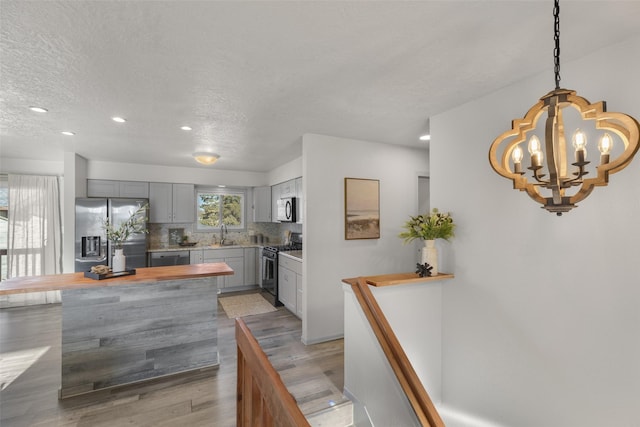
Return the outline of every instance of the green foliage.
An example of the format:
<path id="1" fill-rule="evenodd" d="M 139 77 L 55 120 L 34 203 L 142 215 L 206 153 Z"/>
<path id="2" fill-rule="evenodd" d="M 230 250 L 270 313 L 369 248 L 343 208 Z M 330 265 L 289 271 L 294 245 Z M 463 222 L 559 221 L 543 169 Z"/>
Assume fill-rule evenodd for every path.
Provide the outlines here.
<path id="1" fill-rule="evenodd" d="M 220 227 L 220 202 L 221 196 L 217 194 L 200 194 L 200 202 L 198 216 L 199 224 L 212 227 Z"/>
<path id="2" fill-rule="evenodd" d="M 440 213 L 435 207 L 429 215 L 419 215 L 411 218 L 402 227 L 407 230 L 399 234 L 399 237 L 404 239 L 405 244 L 415 239 L 432 240 L 439 238 L 447 240 L 454 236 L 455 225 L 450 213 Z"/>
<path id="3" fill-rule="evenodd" d="M 149 233 L 145 226 L 147 219 L 145 215 L 148 204 L 144 204 L 131 214 L 129 218 L 125 221 L 116 229 L 108 218 L 104 221 L 103 226 L 108 240 L 112 242 L 115 248 L 121 249 L 125 241 L 129 238 L 131 234 L 138 233 Z"/>
<path id="4" fill-rule="evenodd" d="M 200 201 L 198 215 L 198 220 L 201 225 L 218 228 L 223 224 L 229 226 L 240 226 L 242 218 L 242 205 L 241 201 L 242 197 L 238 195 L 208 194 L 200 193 Z"/>

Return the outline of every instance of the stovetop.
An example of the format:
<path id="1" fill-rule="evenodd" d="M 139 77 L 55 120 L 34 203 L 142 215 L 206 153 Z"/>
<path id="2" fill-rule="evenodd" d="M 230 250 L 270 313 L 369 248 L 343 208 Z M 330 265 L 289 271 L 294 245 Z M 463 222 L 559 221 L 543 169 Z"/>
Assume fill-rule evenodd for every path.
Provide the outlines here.
<path id="1" fill-rule="evenodd" d="M 267 246 L 263 249 L 273 252 L 285 251 L 302 250 L 302 244 L 298 243 L 290 243 L 292 244 L 285 245 L 281 245 Z"/>

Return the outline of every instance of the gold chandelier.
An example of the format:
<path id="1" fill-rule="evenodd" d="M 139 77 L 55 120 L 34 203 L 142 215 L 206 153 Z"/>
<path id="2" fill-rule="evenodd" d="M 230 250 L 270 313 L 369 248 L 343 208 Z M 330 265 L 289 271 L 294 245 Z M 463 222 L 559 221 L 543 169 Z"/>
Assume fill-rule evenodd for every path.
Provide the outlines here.
<path id="1" fill-rule="evenodd" d="M 489 154 L 490 165 L 499 174 L 513 181 L 514 188 L 525 192 L 545 209 L 559 216 L 575 207 L 576 203 L 586 198 L 596 186 L 606 186 L 610 175 L 623 169 L 631 162 L 640 145 L 640 124 L 631 116 L 621 113 L 607 112 L 604 100 L 593 105 L 574 91 L 560 88 L 559 0 L 554 0 L 554 59 L 555 89 L 544 96 L 520 119 L 513 120 L 511 129 L 503 133 L 493 141 Z M 587 159 L 587 142 L 594 137 L 599 138 L 597 146 L 600 153 L 599 165 L 592 167 Z M 577 125 L 571 139 L 574 150 L 575 162 L 568 164 L 567 138 L 564 124 Z M 520 146 L 528 139 L 529 165 L 530 177 L 525 176 L 523 169 L 524 149 Z M 547 114 L 546 121 L 538 126 L 538 120 L 543 113 Z M 543 142 L 536 134 L 543 135 Z"/>

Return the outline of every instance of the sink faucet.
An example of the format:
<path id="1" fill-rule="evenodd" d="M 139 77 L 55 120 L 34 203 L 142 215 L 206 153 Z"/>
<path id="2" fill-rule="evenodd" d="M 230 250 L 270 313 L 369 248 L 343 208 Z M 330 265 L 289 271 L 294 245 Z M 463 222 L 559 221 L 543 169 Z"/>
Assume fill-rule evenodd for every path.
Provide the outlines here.
<path id="1" fill-rule="evenodd" d="M 225 240 L 225 233 L 228 233 L 227 226 L 224 224 L 221 225 L 220 236 L 220 245 L 223 245 Z"/>

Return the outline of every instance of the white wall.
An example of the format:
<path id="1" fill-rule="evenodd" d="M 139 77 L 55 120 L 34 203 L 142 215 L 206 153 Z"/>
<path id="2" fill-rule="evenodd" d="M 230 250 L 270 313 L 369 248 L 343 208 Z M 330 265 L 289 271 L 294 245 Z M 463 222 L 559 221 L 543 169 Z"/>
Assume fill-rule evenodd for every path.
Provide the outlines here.
<path id="1" fill-rule="evenodd" d="M 346 396 L 354 402 L 354 416 L 356 421 L 363 412 L 362 405 L 366 407 L 371 424 L 381 426 L 400 426 L 404 427 L 421 426 L 419 422 L 378 341 L 350 286 L 344 284 L 345 298 L 345 333 L 344 347 L 345 357 L 344 386 Z M 356 425 L 370 425 L 366 422 L 355 422 Z"/>
<path id="2" fill-rule="evenodd" d="M 64 152 L 64 185 L 61 194 L 61 198 L 63 233 L 63 273 L 73 273 L 75 269 L 75 199 L 79 197 L 86 197 L 87 160 L 73 152 Z"/>
<path id="3" fill-rule="evenodd" d="M 196 167 L 192 168 L 122 163 L 95 161 L 90 160 L 88 164 L 88 179 L 105 179 L 139 181 L 181 183 L 190 183 L 198 185 L 221 185 L 245 187 L 268 185 L 266 173 L 256 172 L 222 170 L 216 169 L 214 165 L 207 168 Z"/>
<path id="4" fill-rule="evenodd" d="M 276 168 L 272 170 L 268 173 L 268 185 L 275 185 L 302 176 L 302 157 L 299 157 Z"/>
<path id="5" fill-rule="evenodd" d="M 60 176 L 64 174 L 64 162 L 22 159 L 12 158 L 3 158 L 0 159 L 0 174 L 7 174 L 11 173 L 16 174 L 47 175 L 56 175 Z"/>
<path id="6" fill-rule="evenodd" d="M 384 426 L 406 426 L 419 424 L 396 377 L 379 344 L 375 335 L 350 286 L 342 285 L 345 292 L 345 389 L 349 395 L 366 406 L 374 424 Z M 441 326 L 442 287 L 447 285 L 447 281 L 433 281 L 421 283 L 384 287 L 371 287 L 371 291 L 383 312 L 414 369 L 434 404 L 438 404 L 441 399 Z"/>
<path id="7" fill-rule="evenodd" d="M 355 140 L 311 134 L 303 135 L 303 183 L 306 202 L 305 206 L 303 230 L 304 238 L 303 288 L 304 292 L 302 339 L 306 344 L 343 336 L 343 295 L 341 284 L 342 278 L 415 270 L 414 245 L 404 245 L 397 236 L 409 215 L 416 213 L 418 202 L 418 175 L 428 172 L 428 151 Z M 344 240 L 344 181 L 345 177 L 376 179 L 380 180 L 381 239 L 368 240 Z"/>
<path id="8" fill-rule="evenodd" d="M 560 218 L 542 209 L 524 193 L 512 189 L 512 183 L 493 172 L 486 157 L 492 140 L 510 127 L 512 118 L 522 117 L 528 108 L 553 87 L 552 69 L 544 74 L 431 118 L 431 206 L 451 211 L 458 226 L 451 248 L 454 280 L 443 285 L 443 401 L 506 426 L 637 426 L 640 397 L 640 220 L 640 157 L 624 170 L 611 176 L 609 186 L 597 189 L 575 209 Z M 563 64 L 561 84 L 593 102 L 606 99 L 609 111 L 624 112 L 640 119 L 640 56 L 640 36 L 575 62 Z"/>

